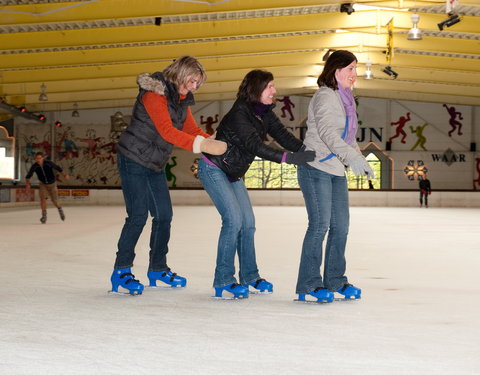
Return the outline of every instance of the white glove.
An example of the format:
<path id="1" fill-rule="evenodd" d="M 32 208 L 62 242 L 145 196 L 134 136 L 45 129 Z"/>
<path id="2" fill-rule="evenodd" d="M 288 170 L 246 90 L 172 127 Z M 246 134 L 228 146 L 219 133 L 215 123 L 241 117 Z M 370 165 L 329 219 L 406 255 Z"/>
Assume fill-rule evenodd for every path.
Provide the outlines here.
<path id="1" fill-rule="evenodd" d="M 353 173 L 358 176 L 361 175 L 365 175 L 370 179 L 374 179 L 374 173 L 369 164 L 363 156 L 359 156 L 354 159 L 350 162 L 350 167 Z"/>
<path id="2" fill-rule="evenodd" d="M 227 150 L 227 145 L 225 142 L 212 139 L 208 138 L 206 138 L 201 142 L 200 146 L 200 150 L 203 152 L 213 155 L 220 155 L 224 154 Z"/>
<path id="3" fill-rule="evenodd" d="M 211 138 L 204 138 L 203 136 L 197 135 L 193 143 L 192 152 L 197 153 L 204 152 L 213 155 L 221 155 L 226 152 L 227 148 L 227 144 L 225 142 L 216 140 Z"/>

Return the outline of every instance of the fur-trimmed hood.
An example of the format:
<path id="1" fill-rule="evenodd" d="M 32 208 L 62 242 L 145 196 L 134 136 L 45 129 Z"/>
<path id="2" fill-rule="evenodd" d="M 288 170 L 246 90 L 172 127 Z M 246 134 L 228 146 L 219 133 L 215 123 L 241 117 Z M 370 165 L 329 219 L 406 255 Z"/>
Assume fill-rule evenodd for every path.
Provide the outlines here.
<path id="1" fill-rule="evenodd" d="M 152 75 L 149 73 L 142 73 L 137 76 L 137 82 L 140 87 L 145 90 L 154 92 L 164 96 L 165 93 L 165 85 L 160 79 L 164 77 L 159 73 L 155 73 Z"/>

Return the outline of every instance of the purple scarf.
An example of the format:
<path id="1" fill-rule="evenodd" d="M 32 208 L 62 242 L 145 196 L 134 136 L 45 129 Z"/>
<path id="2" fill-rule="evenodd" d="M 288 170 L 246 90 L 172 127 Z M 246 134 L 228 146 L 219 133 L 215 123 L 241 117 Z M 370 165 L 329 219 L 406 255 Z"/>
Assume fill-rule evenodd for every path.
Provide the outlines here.
<path id="1" fill-rule="evenodd" d="M 340 84 L 338 84 L 338 90 L 346 113 L 348 121 L 348 126 L 347 135 L 344 141 L 351 146 L 355 141 L 356 134 L 358 127 L 358 123 L 356 111 L 356 106 L 354 97 L 352 92 L 350 89 L 346 89 Z"/>
<path id="2" fill-rule="evenodd" d="M 255 103 L 254 106 L 254 110 L 255 114 L 261 118 L 263 118 L 266 113 L 270 110 L 272 106 L 270 105 L 265 104 L 261 103 Z"/>

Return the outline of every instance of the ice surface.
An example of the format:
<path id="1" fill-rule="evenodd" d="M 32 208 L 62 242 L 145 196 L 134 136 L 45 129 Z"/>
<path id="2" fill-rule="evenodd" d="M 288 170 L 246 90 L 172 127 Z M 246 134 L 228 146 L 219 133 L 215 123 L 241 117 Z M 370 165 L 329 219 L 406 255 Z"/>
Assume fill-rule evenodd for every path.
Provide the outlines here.
<path id="1" fill-rule="evenodd" d="M 480 374 L 480 298 L 478 276 L 480 269 L 480 209 L 351 207 L 351 225 L 347 251 L 348 280 L 363 289 L 362 300 L 318 305 L 293 303 L 301 246 L 307 223 L 305 207 L 255 207 L 257 259 L 262 277 L 274 283 L 274 294 L 254 295 L 245 300 L 214 301 L 212 283 L 220 218 L 213 206 L 191 207 L 175 206 L 168 262 L 173 271 L 189 279 L 186 289 L 147 289 L 138 297 L 108 295 L 116 246 L 125 215 L 122 206 L 66 206 L 66 222 L 61 221 L 55 209 L 50 208 L 47 224 L 41 225 L 39 208 L 0 209 L 0 251 L 2 262 L 0 281 L 3 290 L 0 306 L 0 374 L 235 374 L 339 374 L 457 374 Z M 134 275 L 147 284 L 149 223 L 137 246 Z"/>

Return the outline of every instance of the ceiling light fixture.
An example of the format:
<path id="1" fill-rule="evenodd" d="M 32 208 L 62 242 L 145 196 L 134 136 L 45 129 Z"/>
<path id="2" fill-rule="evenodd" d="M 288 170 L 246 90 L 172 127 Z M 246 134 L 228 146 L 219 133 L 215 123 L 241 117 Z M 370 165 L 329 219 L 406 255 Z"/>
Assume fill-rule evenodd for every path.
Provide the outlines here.
<path id="1" fill-rule="evenodd" d="M 387 66 L 381 71 L 388 75 L 394 78 L 395 80 L 398 76 L 398 72 L 397 74 L 395 71 L 394 72 L 390 66 Z"/>
<path id="2" fill-rule="evenodd" d="M 422 40 L 422 33 L 420 29 L 417 26 L 420 18 L 418 14 L 412 14 L 411 18 L 413 25 L 413 26 L 409 31 L 407 35 L 407 39 L 410 40 Z"/>
<path id="3" fill-rule="evenodd" d="M 46 87 L 44 83 L 42 83 L 41 87 L 40 85 L 41 93 L 38 99 L 40 101 L 48 101 L 48 98 L 46 94 Z"/>
<path id="4" fill-rule="evenodd" d="M 0 98 L 0 108 L 5 110 L 15 116 L 18 116 L 36 121 L 44 123 L 46 120 L 45 116 L 43 114 L 37 115 L 36 114 L 29 111 L 23 106 L 21 107 L 17 107 L 6 102 L 5 98 L 1 97 Z"/>
<path id="5" fill-rule="evenodd" d="M 449 18 L 437 24 L 440 31 L 444 31 L 442 30 L 446 27 L 449 27 L 461 21 L 460 17 L 458 15 L 454 14 L 449 14 Z"/>
<path id="6" fill-rule="evenodd" d="M 71 116 L 74 117 L 80 117 L 78 110 L 78 105 L 79 104 L 75 103 L 73 105 L 73 110 Z"/>
<path id="7" fill-rule="evenodd" d="M 350 15 L 355 11 L 354 7 L 352 3 L 342 3 L 340 7 L 340 12 L 344 12 Z"/>
<path id="8" fill-rule="evenodd" d="M 371 65 L 372 65 L 370 60 L 367 60 L 365 66 L 366 64 L 366 70 L 364 74 L 364 78 L 368 80 L 370 80 L 374 78 L 373 76 L 373 72 L 371 70 Z"/>

